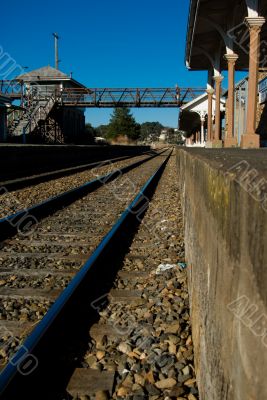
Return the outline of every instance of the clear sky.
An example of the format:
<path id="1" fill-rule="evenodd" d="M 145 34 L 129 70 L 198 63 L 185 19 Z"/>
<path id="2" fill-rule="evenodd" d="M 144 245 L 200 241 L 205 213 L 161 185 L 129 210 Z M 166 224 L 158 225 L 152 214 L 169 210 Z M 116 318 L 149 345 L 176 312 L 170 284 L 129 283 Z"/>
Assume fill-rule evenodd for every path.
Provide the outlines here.
<path id="1" fill-rule="evenodd" d="M 207 72 L 188 72 L 184 65 L 184 54 L 189 0 L 71 0 L 48 0 L 44 2 L 12 0 L 1 5 L 0 44 L 5 52 L 10 54 L 18 64 L 31 70 L 50 64 L 54 67 L 54 53 L 52 32 L 57 32 L 61 38 L 59 44 L 60 69 L 66 73 L 73 72 L 73 77 L 88 87 L 173 87 L 177 84 L 181 87 L 206 86 Z M 165 125 L 177 127 L 178 111 L 173 109 L 132 109 L 133 113 L 138 122 L 157 120 Z M 108 122 L 112 109 L 91 109 L 86 111 L 86 119 L 95 126 Z"/>

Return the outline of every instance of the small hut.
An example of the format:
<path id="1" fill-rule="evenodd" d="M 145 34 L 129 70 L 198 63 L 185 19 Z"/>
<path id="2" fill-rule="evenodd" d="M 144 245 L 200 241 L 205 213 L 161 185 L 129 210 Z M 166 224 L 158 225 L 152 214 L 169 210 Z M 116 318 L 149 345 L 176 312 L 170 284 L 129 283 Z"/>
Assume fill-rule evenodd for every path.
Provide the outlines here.
<path id="1" fill-rule="evenodd" d="M 74 143 L 79 141 L 85 130 L 85 122 L 84 109 L 78 108 L 68 108 L 60 104 L 57 100 L 55 93 L 66 88 L 85 88 L 82 84 L 61 71 L 50 66 L 46 66 L 18 76 L 17 75 L 16 80 L 22 83 L 23 91 L 22 104 L 24 111 L 18 119 L 16 124 L 9 133 L 13 136 L 20 136 L 24 134 L 32 141 L 63 143 Z"/>

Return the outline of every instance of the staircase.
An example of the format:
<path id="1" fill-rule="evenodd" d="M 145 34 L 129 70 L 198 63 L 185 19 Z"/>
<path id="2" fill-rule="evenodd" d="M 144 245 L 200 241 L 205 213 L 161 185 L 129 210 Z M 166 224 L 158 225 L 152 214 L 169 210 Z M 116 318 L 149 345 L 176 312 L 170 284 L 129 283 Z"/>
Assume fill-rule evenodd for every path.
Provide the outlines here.
<path id="1" fill-rule="evenodd" d="M 34 131 L 38 126 L 40 121 L 44 121 L 52 110 L 55 104 L 55 97 L 53 93 L 49 97 L 43 98 L 34 98 L 27 109 L 27 111 L 22 113 L 17 119 L 12 121 L 12 123 L 8 126 L 9 132 L 12 136 L 19 136 L 23 134 L 23 133 L 28 134 Z"/>

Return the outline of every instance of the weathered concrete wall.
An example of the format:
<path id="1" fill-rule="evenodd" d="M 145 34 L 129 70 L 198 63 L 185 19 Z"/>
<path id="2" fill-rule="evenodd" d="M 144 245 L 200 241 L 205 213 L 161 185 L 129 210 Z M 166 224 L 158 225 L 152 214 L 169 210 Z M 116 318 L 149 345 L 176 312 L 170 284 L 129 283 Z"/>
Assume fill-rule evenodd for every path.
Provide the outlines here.
<path id="1" fill-rule="evenodd" d="M 22 177 L 58 169 L 89 163 L 95 162 L 110 158 L 131 155 L 137 155 L 150 150 L 150 146 L 93 146 L 41 145 L 8 145 L 4 144 L 0 146 L 0 181 Z"/>
<path id="2" fill-rule="evenodd" d="M 213 150 L 195 149 L 177 149 L 177 165 L 180 178 L 184 209 L 186 256 L 188 264 L 188 272 L 196 368 L 201 400 L 254 400 L 267 399 L 266 371 L 267 372 L 267 201 L 267 150 L 211 149 Z"/>

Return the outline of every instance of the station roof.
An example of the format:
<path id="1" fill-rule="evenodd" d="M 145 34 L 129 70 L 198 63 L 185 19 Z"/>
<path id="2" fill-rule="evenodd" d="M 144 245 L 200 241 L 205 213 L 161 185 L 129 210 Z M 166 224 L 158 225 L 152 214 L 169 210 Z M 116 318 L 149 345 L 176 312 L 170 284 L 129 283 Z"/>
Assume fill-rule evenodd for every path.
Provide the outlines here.
<path id="1" fill-rule="evenodd" d="M 193 110 L 198 109 L 199 106 L 201 106 L 201 104 L 206 103 L 208 99 L 208 94 L 206 93 L 203 94 L 197 97 L 191 101 L 185 104 L 180 107 L 181 112 L 185 111 L 189 111 Z M 221 102 L 222 110 L 223 112 L 225 104 L 225 100 L 221 97 L 220 102 Z M 214 94 L 213 96 L 213 100 L 215 100 L 216 96 Z"/>
<path id="2" fill-rule="evenodd" d="M 207 93 L 205 93 L 197 97 L 191 101 L 185 104 L 180 107 L 180 110 L 185 110 L 190 109 L 196 105 L 206 100 L 208 96 Z"/>
<path id="3" fill-rule="evenodd" d="M 59 70 L 52 67 L 48 65 L 49 66 L 42 67 L 38 69 L 20 75 L 16 77 L 16 80 L 21 80 L 25 82 L 55 82 L 68 81 L 74 85 L 72 86 L 79 87 L 84 87 L 84 85 L 83 85 L 68 75 Z"/>
<path id="4" fill-rule="evenodd" d="M 226 50 L 225 41 L 223 41 L 222 31 L 225 36 L 225 40 L 233 39 L 233 49 L 239 56 L 236 66 L 236 70 L 244 70 L 248 69 L 248 60 L 249 40 L 248 29 L 244 21 L 248 14 L 245 0 L 190 0 L 190 6 L 187 33 L 185 61 L 188 68 L 194 70 L 207 70 L 212 66 L 207 55 L 213 56 L 219 50 L 222 70 L 227 68 L 227 63 L 224 57 Z M 261 16 L 267 16 L 267 1 L 261 1 L 260 12 Z M 265 48 L 266 46 L 267 34 L 266 23 L 262 30 L 262 40 L 265 40 Z M 230 20 L 232 28 L 228 29 Z M 218 25 L 221 29 L 221 33 L 218 29 Z"/>

